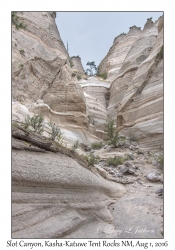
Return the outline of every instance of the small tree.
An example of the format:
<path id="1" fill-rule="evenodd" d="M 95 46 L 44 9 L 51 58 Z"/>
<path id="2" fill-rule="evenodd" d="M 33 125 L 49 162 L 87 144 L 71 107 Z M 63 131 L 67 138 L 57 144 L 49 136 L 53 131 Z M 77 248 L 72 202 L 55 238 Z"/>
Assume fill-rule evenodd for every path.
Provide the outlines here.
<path id="1" fill-rule="evenodd" d="M 86 65 L 87 65 L 91 68 L 86 69 L 86 72 L 89 72 L 89 75 L 92 76 L 96 74 L 97 68 L 94 61 L 90 62 L 88 61 Z M 95 73 L 94 71 L 95 69 Z"/>
<path id="2" fill-rule="evenodd" d="M 51 139 L 53 140 L 57 139 L 58 142 L 61 142 L 62 136 L 61 129 L 56 125 L 55 124 L 55 123 L 50 122 L 50 124 L 49 124 L 51 127 Z"/>
<path id="3" fill-rule="evenodd" d="M 87 156 L 88 166 L 94 166 L 94 164 L 98 164 L 98 163 L 100 159 L 100 157 L 99 156 L 95 156 L 93 153 L 89 153 Z"/>
<path id="4" fill-rule="evenodd" d="M 43 131 L 43 127 L 42 123 L 44 119 L 43 118 L 41 115 L 35 114 L 34 116 L 30 118 L 29 114 L 26 118 L 25 116 L 24 128 L 26 128 L 26 130 L 29 126 L 33 127 L 35 132 L 39 134 L 41 134 Z"/>
<path id="5" fill-rule="evenodd" d="M 106 133 L 107 137 L 107 142 L 108 140 L 110 145 L 111 144 L 115 146 L 116 146 L 116 144 L 119 138 L 119 135 L 115 127 L 114 120 L 115 119 L 110 118 L 109 117 L 104 125 L 105 127 L 104 132 Z"/>
<path id="6" fill-rule="evenodd" d="M 67 53 L 69 51 L 69 47 L 68 42 L 67 40 L 67 49 L 66 47 Z"/>
<path id="7" fill-rule="evenodd" d="M 72 149 L 74 150 L 78 148 L 79 144 L 79 140 L 75 140 L 77 141 L 73 144 Z"/>

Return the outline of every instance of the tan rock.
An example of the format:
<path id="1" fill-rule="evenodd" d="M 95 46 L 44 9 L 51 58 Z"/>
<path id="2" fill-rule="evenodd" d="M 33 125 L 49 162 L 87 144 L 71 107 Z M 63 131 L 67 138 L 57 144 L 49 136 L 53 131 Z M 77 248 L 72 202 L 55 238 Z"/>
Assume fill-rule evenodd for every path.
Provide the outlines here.
<path id="1" fill-rule="evenodd" d="M 117 77 L 117 73 L 118 73 L 131 47 L 141 33 L 140 29 L 135 26 L 131 27 L 130 26 L 130 31 L 126 34 L 123 33 L 116 37 L 114 40 L 113 44 L 110 49 L 108 53 L 104 59 L 103 59 L 99 65 L 99 72 L 100 74 L 106 72 L 107 72 L 107 80 L 112 81 Z"/>
<path id="2" fill-rule="evenodd" d="M 32 152 L 20 150 L 14 150 L 12 156 L 12 219 L 12 237 L 19 238 L 62 238 L 67 237 L 78 228 L 83 227 L 83 231 L 86 231 L 88 238 L 93 238 L 94 234 L 98 237 L 100 237 L 96 227 L 104 228 L 112 222 L 112 217 L 108 209 L 108 205 L 125 192 L 123 187 L 119 184 L 105 180 L 101 176 L 97 176 L 90 171 L 80 165 L 73 159 L 60 153 L 50 153 Z M 90 233 L 87 229 L 87 225 L 93 221 L 93 229 Z"/>
<path id="3" fill-rule="evenodd" d="M 71 58 L 71 59 L 74 65 L 72 68 L 79 72 L 79 73 L 84 74 L 85 74 L 85 72 L 81 62 L 81 58 L 78 56 L 74 56 L 72 57 Z"/>

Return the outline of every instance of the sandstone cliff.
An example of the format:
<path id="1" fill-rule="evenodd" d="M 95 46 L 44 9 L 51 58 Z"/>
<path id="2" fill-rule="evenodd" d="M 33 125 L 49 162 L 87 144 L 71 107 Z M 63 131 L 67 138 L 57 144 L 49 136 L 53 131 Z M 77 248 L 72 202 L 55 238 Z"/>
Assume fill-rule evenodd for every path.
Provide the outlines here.
<path id="1" fill-rule="evenodd" d="M 72 136 L 68 138 L 74 141 L 78 138 L 82 143 L 87 144 L 92 140 L 96 139 L 88 133 L 88 120 L 86 114 L 86 106 L 84 94 L 80 85 L 73 75 L 74 72 L 70 66 L 69 60 L 69 56 L 60 37 L 60 35 L 55 23 L 55 14 L 52 12 L 18 12 L 17 14 L 19 21 L 26 25 L 26 29 L 16 29 L 15 25 L 12 26 L 12 99 L 15 103 L 17 101 L 26 106 L 30 112 L 39 113 L 48 119 L 71 131 Z M 42 104 L 37 103 L 38 100 L 42 100 Z"/>
<path id="2" fill-rule="evenodd" d="M 125 58 L 131 47 L 136 40 L 140 34 L 141 32 L 139 28 L 135 26 L 131 27 L 130 26 L 130 31 L 126 34 L 123 33 L 116 37 L 114 40 L 113 44 L 110 49 L 107 55 L 106 56 L 99 65 L 99 73 L 101 74 L 107 72 L 107 80 L 109 80 L 111 81 L 115 79 L 117 75 L 117 74 L 120 69 Z"/>
<path id="3" fill-rule="evenodd" d="M 81 62 L 81 58 L 78 56 L 74 56 L 72 57 L 71 58 L 71 59 L 73 63 L 73 67 L 71 67 L 81 74 L 85 74 L 85 72 Z"/>
<path id="4" fill-rule="evenodd" d="M 31 132 L 26 131 L 17 126 L 13 126 L 12 134 L 13 138 L 12 143 L 13 150 L 12 159 L 12 234 L 13 238 L 60 238 L 67 237 L 74 232 L 77 238 L 76 232 L 79 228 L 83 227 L 85 231 L 93 227 L 93 231 L 87 236 L 91 238 L 95 236 L 100 238 L 100 231 L 112 223 L 112 217 L 107 206 L 124 193 L 124 188 L 119 184 L 105 180 L 99 173 L 94 173 L 88 168 L 82 167 L 82 160 L 78 159 L 75 153 L 57 144 L 52 141 Z"/>
<path id="5" fill-rule="evenodd" d="M 12 176 L 12 236 L 16 238 L 77 238 L 82 237 L 95 238 L 104 238 L 119 237 L 115 234 L 104 233 L 106 226 L 110 226 L 111 230 L 115 233 L 116 225 L 109 209 L 109 204 L 115 203 L 117 198 L 125 194 L 125 188 L 117 182 L 128 184 L 138 180 L 140 175 L 144 183 L 147 169 L 152 169 L 152 165 L 145 167 L 144 172 L 140 162 L 144 165 L 148 155 L 140 156 L 139 148 L 156 150 L 162 145 L 163 135 L 163 60 L 161 50 L 163 53 L 163 16 L 155 24 L 149 18 L 142 31 L 134 25 L 127 34 L 122 34 L 114 39 L 113 45 L 99 67 L 100 73 L 108 72 L 106 81 L 96 77 L 91 77 L 78 81 L 75 73 L 85 74 L 79 57 L 72 57 L 75 66 L 71 67 L 70 58 L 60 36 L 55 23 L 55 12 L 17 12 L 18 20 L 27 27 L 17 29 L 13 22 L 12 29 Z M 118 149 L 105 145 L 100 151 L 95 152 L 101 159 L 98 165 L 89 165 L 87 151 L 92 142 L 104 139 L 104 124 L 108 115 L 115 119 L 119 133 L 131 138 L 118 145 Z M 134 174 L 134 178 L 127 178 L 115 167 L 107 166 L 105 160 L 112 156 L 135 159 L 136 165 L 129 163 L 134 167 L 130 169 L 126 166 L 120 165 L 124 172 L 130 171 L 129 175 Z M 31 126 L 25 128 L 25 117 L 31 117 L 35 114 L 41 114 L 44 118 L 42 123 L 43 127 L 42 135 L 38 135 Z M 51 122 L 59 126 L 64 137 L 60 143 L 51 138 Z M 78 140 L 81 146 L 75 149 L 74 144 Z M 116 214 L 122 214 L 118 204 Z M 143 206 L 147 201 L 146 197 L 143 201 Z M 154 206 L 158 200 L 154 197 Z M 153 154 L 151 160 L 156 160 Z M 162 174 L 158 181 L 162 180 Z M 137 143 L 131 140 L 136 139 Z M 134 153 L 129 152 L 134 149 Z M 133 206 L 131 198 L 131 208 Z M 160 236 L 160 231 L 156 235 Z"/>
<path id="6" fill-rule="evenodd" d="M 163 143 L 163 59 L 157 56 L 161 49 L 163 44 L 163 17 L 162 17 L 155 23 L 150 19 L 148 19 L 142 32 L 139 28 L 132 27 L 127 35 L 122 34 L 114 40 L 114 43 L 107 55 L 100 64 L 101 73 L 105 71 L 109 74 L 107 80 L 116 79 L 112 81 L 110 88 L 110 97 L 109 104 L 107 108 L 107 114 L 116 119 L 117 127 L 120 133 L 128 136 L 131 135 L 140 142 L 140 146 L 144 148 L 159 148 Z"/>

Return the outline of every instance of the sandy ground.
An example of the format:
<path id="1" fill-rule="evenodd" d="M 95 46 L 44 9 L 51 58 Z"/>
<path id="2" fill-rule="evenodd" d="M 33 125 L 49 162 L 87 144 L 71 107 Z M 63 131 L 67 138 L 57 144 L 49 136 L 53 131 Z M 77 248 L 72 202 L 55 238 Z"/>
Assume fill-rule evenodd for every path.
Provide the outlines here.
<path id="1" fill-rule="evenodd" d="M 115 238 L 163 238 L 163 196 L 159 196 L 156 192 L 158 189 L 163 188 L 163 182 L 151 182 L 146 178 L 147 174 L 153 170 L 160 169 L 158 166 L 154 166 L 151 164 L 155 159 L 154 155 L 149 156 L 145 155 L 138 155 L 137 153 L 133 152 L 135 159 L 130 161 L 139 167 L 138 174 L 138 179 L 132 183 L 128 184 L 124 184 L 127 192 L 120 198 L 116 200 L 115 204 L 110 205 L 109 208 L 114 219 L 113 223 L 115 230 L 111 227 L 107 227 L 103 234 L 106 238 L 107 234 L 109 238 L 112 236 Z M 95 153 L 99 155 L 104 159 L 116 155 L 125 155 L 132 151 L 128 150 L 121 150 L 113 149 L 106 153 L 104 149 L 97 151 L 96 149 Z M 127 176 L 132 176 L 128 174 Z"/>

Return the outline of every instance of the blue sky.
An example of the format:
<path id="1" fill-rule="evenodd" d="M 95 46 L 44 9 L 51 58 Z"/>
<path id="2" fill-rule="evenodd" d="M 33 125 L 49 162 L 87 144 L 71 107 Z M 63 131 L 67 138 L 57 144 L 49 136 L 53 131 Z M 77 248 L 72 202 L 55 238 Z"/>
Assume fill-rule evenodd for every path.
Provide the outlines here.
<path id="1" fill-rule="evenodd" d="M 152 17 L 152 20 L 155 21 L 164 13 L 161 12 L 57 12 L 56 23 L 62 39 L 66 47 L 68 40 L 69 48 L 70 48 L 69 53 L 70 56 L 80 56 L 84 69 L 89 68 L 85 65 L 89 61 L 95 61 L 97 67 L 101 61 L 105 56 L 108 52 L 113 43 L 114 38 L 123 32 L 128 33 L 130 27 L 134 25 L 143 28 L 148 18 Z"/>

